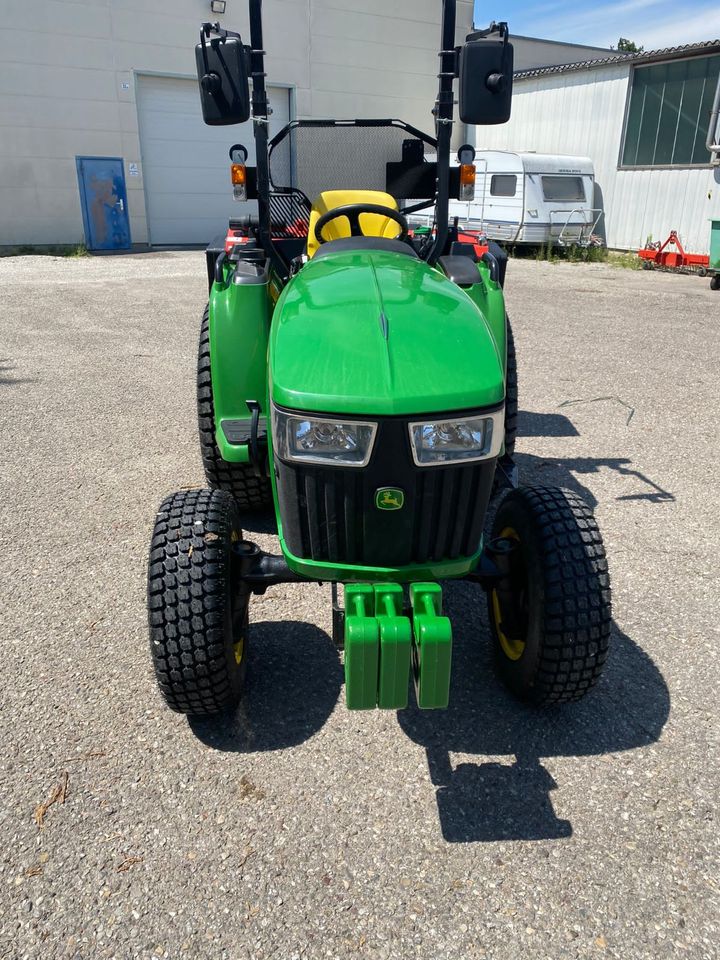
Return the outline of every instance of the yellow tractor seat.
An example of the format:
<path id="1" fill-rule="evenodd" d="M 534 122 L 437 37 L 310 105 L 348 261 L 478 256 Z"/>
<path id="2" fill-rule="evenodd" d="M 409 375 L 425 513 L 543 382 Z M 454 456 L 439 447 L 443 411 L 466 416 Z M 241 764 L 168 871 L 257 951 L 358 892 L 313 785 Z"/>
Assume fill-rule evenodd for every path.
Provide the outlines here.
<path id="1" fill-rule="evenodd" d="M 321 192 L 313 202 L 310 213 L 307 246 L 307 257 L 313 257 L 321 245 L 315 236 L 315 226 L 319 218 L 332 209 L 352 204 L 365 204 L 380 205 L 398 210 L 397 201 L 389 194 L 381 191 L 361 190 L 332 190 Z M 364 235 L 394 239 L 401 233 L 398 223 L 380 214 L 368 213 L 360 215 L 360 224 Z M 350 223 L 346 217 L 339 217 L 323 227 L 323 237 L 329 241 L 351 237 Z"/>

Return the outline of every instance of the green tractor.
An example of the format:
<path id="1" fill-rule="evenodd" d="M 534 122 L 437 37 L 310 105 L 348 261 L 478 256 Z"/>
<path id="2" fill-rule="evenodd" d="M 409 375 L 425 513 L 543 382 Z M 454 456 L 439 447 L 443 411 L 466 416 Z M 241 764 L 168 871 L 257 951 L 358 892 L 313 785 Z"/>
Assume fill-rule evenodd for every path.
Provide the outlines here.
<path id="1" fill-rule="evenodd" d="M 412 677 L 419 709 L 448 706 L 453 632 L 442 605 L 442 579 L 465 578 L 485 590 L 499 673 L 515 695 L 539 705 L 578 700 L 596 683 L 607 655 L 611 621 L 609 580 L 602 539 L 589 507 L 565 490 L 518 485 L 512 458 L 517 407 L 514 351 L 503 298 L 504 256 L 498 248 L 468 241 L 449 220 L 449 199 L 473 199 L 475 153 L 466 145 L 451 164 L 455 79 L 459 79 L 459 115 L 464 124 L 502 123 L 510 117 L 513 55 L 506 24 L 494 24 L 455 47 L 455 0 L 443 1 L 439 83 L 432 136 L 398 120 L 295 120 L 269 140 L 260 0 L 250 0 L 250 44 L 216 24 L 203 24 L 196 53 L 203 117 L 208 124 L 254 123 L 254 166 L 240 143 L 231 149 L 234 197 L 256 203 L 258 215 L 231 223 L 228 238 L 207 250 L 209 301 L 201 326 L 198 369 L 199 434 L 208 488 L 181 491 L 164 499 L 157 516 L 149 556 L 148 597 L 151 650 L 160 691 L 170 708 L 193 717 L 232 711 L 242 696 L 247 669 L 250 600 L 276 584 L 311 581 L 331 584 L 334 640 L 344 651 L 346 704 L 350 709 L 406 708 Z M 243 516 L 273 505 L 281 554 L 267 554 L 243 536 Z M 502 493 L 490 530 L 483 534 L 491 498 Z M 425 227 L 412 229 L 410 217 L 430 210 Z"/>

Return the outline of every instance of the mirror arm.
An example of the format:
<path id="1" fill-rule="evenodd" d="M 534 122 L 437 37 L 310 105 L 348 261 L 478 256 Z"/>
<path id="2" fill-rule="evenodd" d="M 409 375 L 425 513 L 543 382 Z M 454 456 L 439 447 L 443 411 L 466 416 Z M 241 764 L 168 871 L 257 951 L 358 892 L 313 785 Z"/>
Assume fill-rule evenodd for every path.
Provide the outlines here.
<path id="1" fill-rule="evenodd" d="M 213 34 L 217 35 L 219 39 L 224 40 L 228 38 L 235 38 L 241 41 L 241 35 L 236 32 L 227 30 L 221 27 L 219 22 L 203 22 L 201 25 L 201 38 L 204 48 L 205 44 L 205 40 L 209 38 Z"/>
<path id="2" fill-rule="evenodd" d="M 507 42 L 509 38 L 509 32 L 508 23 L 504 21 L 497 22 L 493 20 L 487 28 L 476 30 L 467 35 L 466 42 L 484 38 L 489 36 L 494 33 L 498 33 L 500 38 Z"/>

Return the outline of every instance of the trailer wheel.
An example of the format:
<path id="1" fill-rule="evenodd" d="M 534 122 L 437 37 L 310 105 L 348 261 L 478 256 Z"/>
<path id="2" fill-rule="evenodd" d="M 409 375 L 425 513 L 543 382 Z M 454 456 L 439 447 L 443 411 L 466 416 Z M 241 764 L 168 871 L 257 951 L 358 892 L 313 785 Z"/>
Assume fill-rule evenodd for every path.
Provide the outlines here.
<path id="1" fill-rule="evenodd" d="M 269 506 L 272 498 L 270 480 L 256 475 L 251 465 L 226 462 L 222 457 L 215 441 L 215 421 L 210 368 L 209 304 L 202 314 L 198 353 L 197 376 L 197 404 L 198 426 L 201 453 L 206 480 L 211 488 L 225 490 L 232 494 L 241 508 L 248 510 L 258 510 Z"/>
<path id="2" fill-rule="evenodd" d="M 188 490 L 173 494 L 162 502 L 156 518 L 150 551 L 148 573 L 148 612 L 151 654 L 158 686 L 167 705 L 175 711 L 192 716 L 206 716 L 229 711 L 237 705 L 243 691 L 247 661 L 248 594 L 239 590 L 233 543 L 242 539 L 237 505 L 229 492 L 214 490 Z"/>
<path id="3" fill-rule="evenodd" d="M 506 314 L 507 365 L 504 436 L 505 454 L 511 457 L 514 453 L 517 430 L 518 408 L 518 383 L 517 360 L 513 333 L 509 318 Z"/>
<path id="4" fill-rule="evenodd" d="M 711 279 L 710 285 L 710 289 L 714 291 L 720 290 L 720 274 L 715 274 Z"/>
<path id="5" fill-rule="evenodd" d="M 501 503 L 494 518 L 492 536 L 514 541 L 509 578 L 488 592 L 488 609 L 497 665 L 503 681 L 515 695 L 538 706 L 575 701 L 583 697 L 599 679 L 607 656 L 611 624 L 610 584 L 602 538 L 590 508 L 573 492 L 557 488 L 521 487 L 511 491 Z"/>

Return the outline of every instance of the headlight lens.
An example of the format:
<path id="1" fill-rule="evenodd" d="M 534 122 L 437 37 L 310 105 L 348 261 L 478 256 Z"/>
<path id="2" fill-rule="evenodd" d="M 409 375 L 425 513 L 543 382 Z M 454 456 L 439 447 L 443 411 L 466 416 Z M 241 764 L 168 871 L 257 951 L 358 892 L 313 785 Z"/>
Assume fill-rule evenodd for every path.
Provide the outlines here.
<path id="1" fill-rule="evenodd" d="M 288 413 L 273 407 L 273 438 L 276 451 L 280 459 L 324 464 L 333 463 L 344 466 L 365 467 L 369 461 L 378 424 L 371 422 L 333 420 Z"/>
<path id="2" fill-rule="evenodd" d="M 424 466 L 489 459 L 498 456 L 502 445 L 503 435 L 503 409 L 479 416 L 449 420 L 411 423 L 409 427 L 414 461 L 419 466 Z"/>

